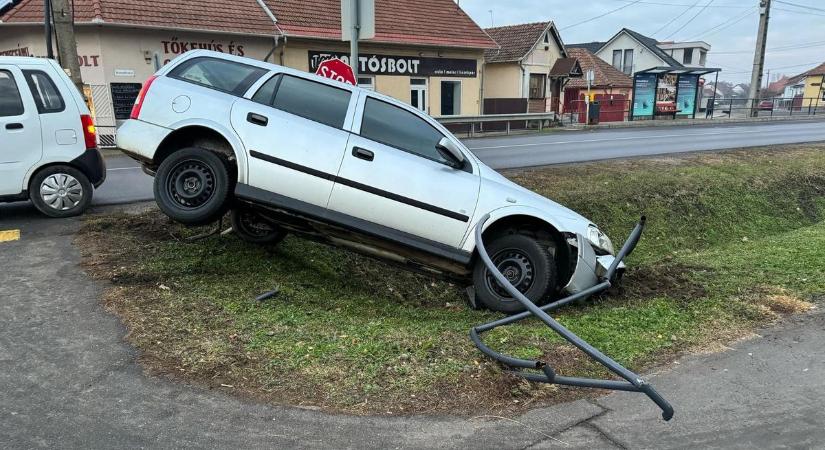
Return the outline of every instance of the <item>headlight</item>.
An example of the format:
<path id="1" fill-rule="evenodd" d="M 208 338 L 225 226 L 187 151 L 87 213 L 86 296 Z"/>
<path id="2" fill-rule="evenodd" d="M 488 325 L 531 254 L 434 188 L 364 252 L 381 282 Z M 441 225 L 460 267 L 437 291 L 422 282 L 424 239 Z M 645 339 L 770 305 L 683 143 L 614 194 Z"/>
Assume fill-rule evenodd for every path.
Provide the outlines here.
<path id="1" fill-rule="evenodd" d="M 594 225 L 590 225 L 588 231 L 588 239 L 593 246 L 597 248 L 612 255 L 614 254 L 614 248 L 612 243 L 610 239 Z"/>

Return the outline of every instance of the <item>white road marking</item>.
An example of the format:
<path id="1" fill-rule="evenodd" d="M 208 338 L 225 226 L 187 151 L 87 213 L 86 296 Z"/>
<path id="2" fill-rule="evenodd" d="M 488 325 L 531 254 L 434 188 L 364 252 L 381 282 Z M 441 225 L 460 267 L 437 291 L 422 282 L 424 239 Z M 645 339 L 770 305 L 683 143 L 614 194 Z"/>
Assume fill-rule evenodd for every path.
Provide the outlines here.
<path id="1" fill-rule="evenodd" d="M 541 146 L 559 144 L 592 143 L 590 142 L 611 142 L 623 140 L 644 140 L 668 138 L 681 137 L 718 135 L 736 134 L 759 133 L 765 132 L 765 130 L 752 130 L 748 131 L 721 132 L 713 133 L 694 133 L 647 136 L 637 136 L 619 137 L 595 139 L 560 141 L 505 145 L 481 147 L 469 147 L 470 150 L 496 149 L 505 148 L 526 147 Z"/>
<path id="2" fill-rule="evenodd" d="M 142 168 L 138 167 L 126 167 L 124 168 L 117 168 L 107 169 L 107 172 L 112 171 L 131 170 L 139 170 Z"/>

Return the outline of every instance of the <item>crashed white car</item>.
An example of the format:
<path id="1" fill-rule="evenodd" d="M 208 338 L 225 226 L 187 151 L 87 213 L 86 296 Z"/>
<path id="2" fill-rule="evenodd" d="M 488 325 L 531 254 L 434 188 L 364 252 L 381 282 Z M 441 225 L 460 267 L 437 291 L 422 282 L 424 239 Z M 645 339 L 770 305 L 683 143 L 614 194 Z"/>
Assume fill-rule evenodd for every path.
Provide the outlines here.
<path id="1" fill-rule="evenodd" d="M 216 221 L 229 209 L 236 234 L 254 243 L 275 244 L 289 232 L 388 260 L 412 270 L 441 276 L 470 287 L 474 300 L 491 310 L 513 313 L 524 307 L 501 288 L 476 255 L 474 228 L 481 217 L 490 214 L 483 237 L 491 259 L 511 283 L 535 303 L 542 304 L 564 293 L 577 293 L 598 283 L 598 278 L 613 261 L 613 244 L 596 225 L 573 211 L 513 183 L 485 165 L 442 125 L 409 105 L 377 93 L 285 67 L 199 49 L 180 56 L 145 82 L 130 117 L 117 131 L 117 145 L 155 176 L 154 191 L 159 208 L 174 220 L 194 226 Z"/>

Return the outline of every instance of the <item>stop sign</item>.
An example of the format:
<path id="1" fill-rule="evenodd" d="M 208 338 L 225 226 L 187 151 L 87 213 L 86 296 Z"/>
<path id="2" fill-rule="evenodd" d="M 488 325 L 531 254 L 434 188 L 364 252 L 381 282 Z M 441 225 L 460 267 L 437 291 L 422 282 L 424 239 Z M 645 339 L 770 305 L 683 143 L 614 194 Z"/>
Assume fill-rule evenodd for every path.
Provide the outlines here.
<path id="1" fill-rule="evenodd" d="M 352 68 L 340 59 L 336 58 L 331 58 L 320 63 L 316 71 L 317 75 L 353 85 L 357 85 Z"/>

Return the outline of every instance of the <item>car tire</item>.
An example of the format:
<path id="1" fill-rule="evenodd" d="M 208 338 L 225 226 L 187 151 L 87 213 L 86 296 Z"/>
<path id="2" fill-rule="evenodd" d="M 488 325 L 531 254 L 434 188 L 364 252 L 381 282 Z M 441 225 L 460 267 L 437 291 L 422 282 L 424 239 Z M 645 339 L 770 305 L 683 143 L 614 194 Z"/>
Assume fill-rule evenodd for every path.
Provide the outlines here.
<path id="1" fill-rule="evenodd" d="M 556 267 L 554 258 L 548 249 L 548 245 L 542 243 L 533 237 L 523 234 L 510 233 L 499 236 L 484 244 L 490 258 L 503 274 L 532 302 L 540 305 L 556 291 Z M 513 298 L 499 285 L 482 260 L 478 257 L 473 272 L 473 280 L 478 303 L 490 310 L 510 314 L 520 313 L 526 309 L 519 301 Z"/>
<path id="2" fill-rule="evenodd" d="M 286 231 L 265 218 L 260 214 L 249 208 L 238 208 L 231 210 L 230 215 L 232 228 L 235 233 L 241 240 L 254 244 L 266 246 L 274 246 L 281 242 L 286 236 Z"/>
<path id="3" fill-rule="evenodd" d="M 154 182 L 154 193 L 156 202 L 163 213 L 175 221 L 192 226 L 208 224 L 221 218 L 229 206 L 229 196 L 233 188 L 227 165 L 221 157 L 211 151 L 195 147 L 189 147 L 174 152 L 163 161 L 158 168 Z"/>
<path id="4" fill-rule="evenodd" d="M 55 218 L 60 218 L 76 216 L 82 214 L 90 204 L 93 194 L 93 188 L 87 176 L 74 167 L 63 165 L 55 165 L 43 169 L 35 174 L 30 183 L 29 196 L 35 207 L 44 215 Z"/>

